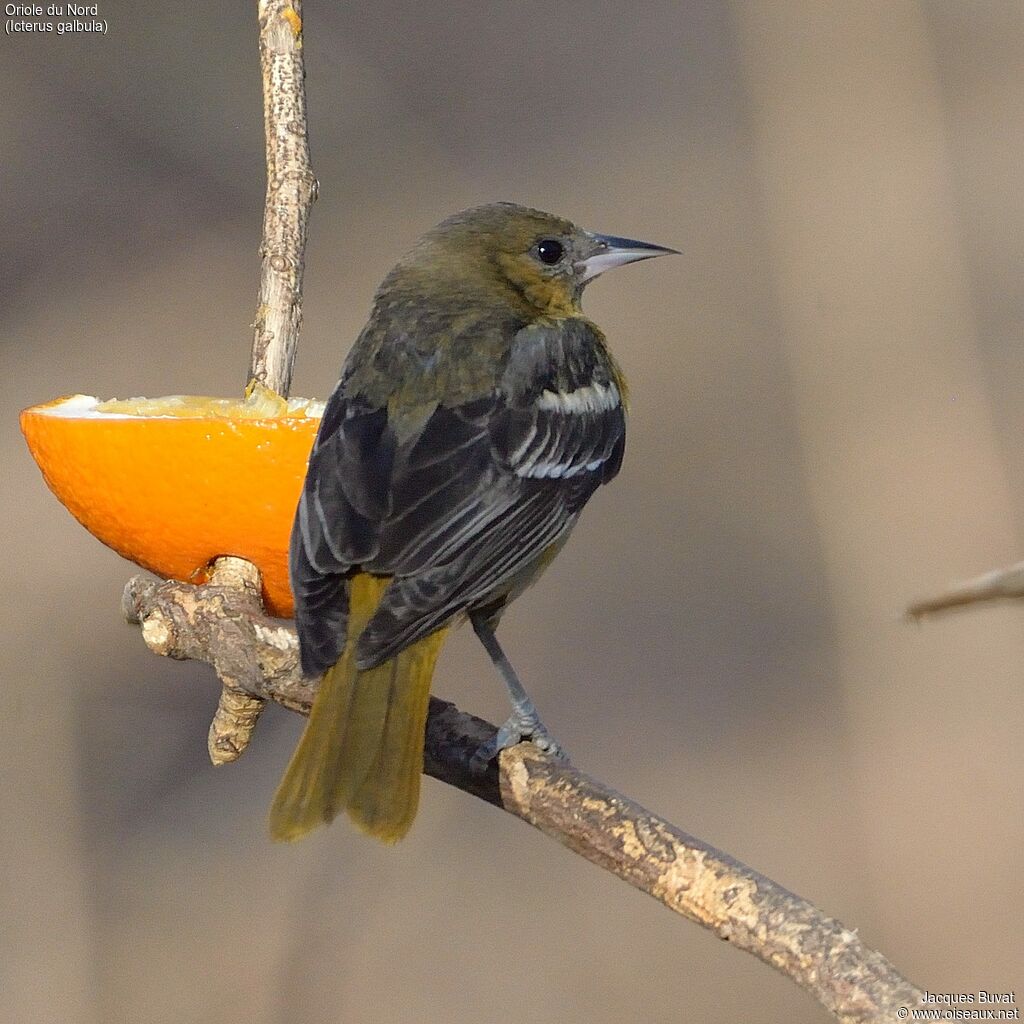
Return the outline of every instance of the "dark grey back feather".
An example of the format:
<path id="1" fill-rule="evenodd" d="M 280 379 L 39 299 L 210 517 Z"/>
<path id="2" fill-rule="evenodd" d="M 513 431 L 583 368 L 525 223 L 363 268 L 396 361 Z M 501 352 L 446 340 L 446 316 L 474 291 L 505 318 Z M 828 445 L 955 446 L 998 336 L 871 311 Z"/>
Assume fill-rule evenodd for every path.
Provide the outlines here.
<path id="1" fill-rule="evenodd" d="M 348 368 L 327 407 L 311 458 L 293 532 L 290 566 L 304 671 L 323 672 L 341 654 L 347 610 L 346 578 L 356 569 L 394 577 L 379 608 L 360 638 L 357 655 L 361 668 L 378 664 L 469 608 L 497 605 L 542 564 L 550 547 L 561 542 L 594 490 L 617 473 L 624 445 L 625 415 L 616 387 L 614 367 L 599 331 L 586 320 L 573 318 L 524 327 L 505 325 L 476 343 L 501 358 L 488 360 L 490 378 L 458 382 L 456 399 L 413 409 L 405 396 L 432 392 L 401 376 L 391 376 L 391 394 L 382 394 L 382 378 Z M 417 338 L 415 358 L 404 358 L 392 331 L 385 363 L 413 374 L 434 372 L 434 364 L 423 356 L 424 338 Z"/>

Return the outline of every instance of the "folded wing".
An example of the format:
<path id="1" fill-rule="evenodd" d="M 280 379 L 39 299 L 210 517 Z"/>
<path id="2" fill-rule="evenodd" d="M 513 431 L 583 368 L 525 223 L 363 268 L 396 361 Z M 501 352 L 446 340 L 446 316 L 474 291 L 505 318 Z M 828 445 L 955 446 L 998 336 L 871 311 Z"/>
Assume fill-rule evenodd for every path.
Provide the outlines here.
<path id="1" fill-rule="evenodd" d="M 619 386 L 596 329 L 581 319 L 567 327 L 527 328 L 517 334 L 502 375 L 486 395 L 457 405 L 437 404 L 413 436 L 398 444 L 385 407 L 371 409 L 338 392 L 331 398 L 314 452 L 293 531 L 291 568 L 304 670 L 321 672 L 338 658 L 344 635 L 346 578 L 355 568 L 393 577 L 378 610 L 360 637 L 356 655 L 361 668 L 379 664 L 464 610 L 493 602 L 517 583 L 573 525 L 593 491 L 617 473 L 624 445 L 625 421 Z"/>

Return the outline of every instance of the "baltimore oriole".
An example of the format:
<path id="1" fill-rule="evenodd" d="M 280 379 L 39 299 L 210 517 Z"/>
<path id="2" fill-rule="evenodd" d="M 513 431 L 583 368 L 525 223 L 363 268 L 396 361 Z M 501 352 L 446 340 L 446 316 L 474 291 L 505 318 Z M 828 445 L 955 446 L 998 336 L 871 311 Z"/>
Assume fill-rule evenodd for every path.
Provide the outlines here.
<path id="1" fill-rule="evenodd" d="M 431 674 L 448 628 L 467 616 L 509 688 L 513 711 L 492 745 L 478 754 L 481 764 L 523 738 L 559 754 L 493 632 L 506 605 L 532 583 L 562 547 L 591 494 L 617 474 L 624 451 L 627 385 L 601 331 L 580 311 L 582 288 L 605 269 L 675 251 L 640 241 L 590 233 L 557 216 L 503 202 L 457 213 L 424 235 L 381 283 L 368 322 L 352 348 L 323 415 L 294 522 L 290 551 L 290 573 L 303 672 L 323 677 L 307 726 L 273 801 L 270 830 L 276 839 L 295 839 L 344 809 L 361 829 L 389 843 L 403 837 L 417 812 Z"/>

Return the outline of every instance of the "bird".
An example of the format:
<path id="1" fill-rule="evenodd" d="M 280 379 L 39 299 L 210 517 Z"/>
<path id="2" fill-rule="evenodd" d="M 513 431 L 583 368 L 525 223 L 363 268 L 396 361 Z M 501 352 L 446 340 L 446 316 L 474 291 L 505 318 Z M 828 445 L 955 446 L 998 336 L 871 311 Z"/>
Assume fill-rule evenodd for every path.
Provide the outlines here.
<path id="1" fill-rule="evenodd" d="M 322 415 L 296 511 L 288 553 L 302 672 L 322 678 L 305 728 L 274 798 L 270 814 L 270 834 L 277 840 L 296 840 L 344 810 L 360 830 L 389 844 L 405 836 L 417 812 L 431 683 L 437 656 L 450 629 L 468 619 L 506 685 L 513 710 L 492 740 L 475 753 L 474 766 L 484 768 L 503 748 L 528 739 L 556 758 L 566 756 L 546 728 L 495 635 L 502 612 L 543 572 L 565 543 L 591 495 L 619 472 L 624 452 L 628 395 L 626 381 L 601 331 L 581 310 L 582 290 L 605 270 L 677 251 L 646 242 L 588 231 L 561 217 L 505 201 L 454 213 L 424 235 L 384 278 Z"/>

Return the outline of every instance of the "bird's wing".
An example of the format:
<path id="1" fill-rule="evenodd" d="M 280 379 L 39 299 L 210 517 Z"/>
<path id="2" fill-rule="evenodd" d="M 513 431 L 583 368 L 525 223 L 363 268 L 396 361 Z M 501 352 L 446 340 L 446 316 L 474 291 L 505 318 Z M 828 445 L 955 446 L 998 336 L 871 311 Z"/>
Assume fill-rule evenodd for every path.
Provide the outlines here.
<path id="1" fill-rule="evenodd" d="M 432 403 L 411 431 L 408 412 L 392 402 L 372 402 L 342 383 L 329 400 L 311 457 L 292 533 L 290 568 L 303 668 L 309 674 L 321 672 L 337 660 L 344 642 L 347 607 L 346 577 L 354 567 L 394 577 L 377 612 L 362 635 L 357 656 L 363 667 L 382 662 L 461 611 L 492 599 L 528 571 L 573 524 L 593 491 L 617 473 L 624 445 L 625 423 L 619 385 L 599 332 L 585 320 L 572 320 L 520 329 L 484 395 L 469 401 Z M 408 379 L 394 383 L 408 390 Z"/>
<path id="2" fill-rule="evenodd" d="M 535 565 L 573 524 L 593 491 L 617 473 L 624 446 L 625 416 L 615 372 L 598 331 L 586 321 L 576 320 L 523 329 L 517 335 L 499 384 L 489 396 L 454 407 L 438 406 L 413 443 L 394 454 L 389 511 L 380 529 L 378 553 L 364 564 L 366 569 L 395 576 L 378 611 L 360 638 L 358 655 L 361 665 L 377 664 L 437 628 L 454 614 L 494 599 Z"/>
<path id="3" fill-rule="evenodd" d="M 621 466 L 625 432 L 625 409 L 621 379 L 599 331 L 588 321 L 578 318 L 531 326 L 520 331 L 503 375 L 501 389 L 506 398 L 504 407 L 491 426 L 492 438 L 502 459 L 517 477 L 528 479 L 568 479 L 598 473 L 598 482 L 609 482 Z"/>

